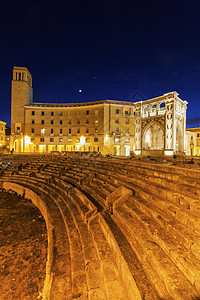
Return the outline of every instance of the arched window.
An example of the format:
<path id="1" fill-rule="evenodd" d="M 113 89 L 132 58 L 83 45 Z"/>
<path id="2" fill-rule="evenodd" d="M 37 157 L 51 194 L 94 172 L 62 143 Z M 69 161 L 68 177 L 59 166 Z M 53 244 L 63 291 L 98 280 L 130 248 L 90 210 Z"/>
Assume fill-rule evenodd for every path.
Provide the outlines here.
<path id="1" fill-rule="evenodd" d="M 163 150 L 164 148 L 164 133 L 162 128 L 159 124 L 155 123 L 152 123 L 146 130 L 144 134 L 143 141 L 143 149 L 146 150 Z"/>

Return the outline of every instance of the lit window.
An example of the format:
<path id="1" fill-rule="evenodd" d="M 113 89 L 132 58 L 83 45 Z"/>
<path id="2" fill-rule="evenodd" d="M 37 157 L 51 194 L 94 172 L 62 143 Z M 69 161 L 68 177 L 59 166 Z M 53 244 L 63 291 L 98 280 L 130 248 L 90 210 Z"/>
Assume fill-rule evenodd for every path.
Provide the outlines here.
<path id="1" fill-rule="evenodd" d="M 17 127 L 17 133 L 20 133 L 20 127 Z"/>
<path id="2" fill-rule="evenodd" d="M 115 142 L 119 142 L 119 138 L 115 138 Z"/>
<path id="3" fill-rule="evenodd" d="M 86 142 L 89 143 L 90 139 L 88 138 L 86 138 Z"/>
<path id="4" fill-rule="evenodd" d="M 59 138 L 59 142 L 63 142 L 63 138 Z"/>
<path id="5" fill-rule="evenodd" d="M 80 138 L 77 138 L 76 141 L 76 143 L 80 143 Z"/>
<path id="6" fill-rule="evenodd" d="M 41 134 L 44 134 L 45 133 L 45 129 L 43 127 L 41 130 Z"/>
<path id="7" fill-rule="evenodd" d="M 72 138 L 68 138 L 68 142 L 72 142 Z"/>
<path id="8" fill-rule="evenodd" d="M 125 140 L 126 143 L 129 143 L 130 141 L 129 137 L 128 139 L 127 137 Z"/>
<path id="9" fill-rule="evenodd" d="M 96 127 L 95 129 L 95 133 L 98 133 L 98 129 Z"/>
<path id="10" fill-rule="evenodd" d="M 98 120 L 95 120 L 95 124 L 98 124 Z"/>

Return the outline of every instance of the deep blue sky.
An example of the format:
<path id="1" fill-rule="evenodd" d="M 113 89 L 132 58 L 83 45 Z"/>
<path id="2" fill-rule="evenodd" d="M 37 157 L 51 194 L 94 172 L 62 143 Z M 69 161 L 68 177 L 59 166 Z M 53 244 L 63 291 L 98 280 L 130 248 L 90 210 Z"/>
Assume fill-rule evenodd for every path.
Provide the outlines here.
<path id="1" fill-rule="evenodd" d="M 188 101 L 187 119 L 188 127 L 200 124 L 200 1 L 152 1 L 100 0 L 42 1 L 23 1 L 19 0 L 1 4 L 0 13 L 0 119 L 10 124 L 10 92 L 13 66 L 26 66 L 33 76 L 34 102 L 73 102 L 111 99 L 128 100 L 131 94 L 140 93 L 145 100 L 174 90 L 178 92 L 181 99 Z M 137 101 L 137 96 L 133 99 Z"/>

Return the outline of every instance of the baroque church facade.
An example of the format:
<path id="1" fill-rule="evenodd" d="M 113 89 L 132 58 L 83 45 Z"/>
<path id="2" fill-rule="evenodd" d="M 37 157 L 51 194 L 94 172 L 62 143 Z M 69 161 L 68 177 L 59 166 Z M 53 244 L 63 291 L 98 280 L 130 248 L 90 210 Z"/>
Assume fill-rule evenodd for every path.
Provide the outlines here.
<path id="1" fill-rule="evenodd" d="M 16 153 L 50 153 L 53 151 L 65 152 L 66 151 L 81 151 L 100 152 L 104 155 L 108 154 L 124 156 L 129 156 L 131 152 L 137 155 L 172 155 L 176 153 L 186 153 L 186 116 L 187 102 L 180 99 L 177 92 L 171 92 L 155 98 L 138 102 L 111 100 L 106 100 L 90 102 L 76 103 L 55 104 L 51 103 L 38 103 L 33 101 L 32 76 L 26 67 L 14 67 L 11 92 L 11 148 Z"/>

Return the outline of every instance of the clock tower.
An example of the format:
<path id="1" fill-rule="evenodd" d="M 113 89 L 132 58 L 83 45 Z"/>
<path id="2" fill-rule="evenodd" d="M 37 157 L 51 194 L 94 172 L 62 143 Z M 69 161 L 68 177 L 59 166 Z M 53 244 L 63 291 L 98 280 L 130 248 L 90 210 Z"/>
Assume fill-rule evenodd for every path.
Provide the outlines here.
<path id="1" fill-rule="evenodd" d="M 24 127 L 25 119 L 24 121 L 25 110 L 25 106 L 31 104 L 33 100 L 32 78 L 32 76 L 26 67 L 14 67 L 13 70 L 13 76 L 11 92 L 11 132 L 12 136 L 13 134 L 17 135 L 24 134 Z"/>

